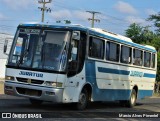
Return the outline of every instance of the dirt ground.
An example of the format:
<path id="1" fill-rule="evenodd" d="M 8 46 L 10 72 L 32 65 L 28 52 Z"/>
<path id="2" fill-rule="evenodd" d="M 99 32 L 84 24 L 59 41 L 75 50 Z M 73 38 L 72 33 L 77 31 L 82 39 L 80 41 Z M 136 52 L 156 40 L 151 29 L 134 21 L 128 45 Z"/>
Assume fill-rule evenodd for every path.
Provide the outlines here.
<path id="1" fill-rule="evenodd" d="M 0 94 L 4 94 L 4 82 L 0 81 Z"/>

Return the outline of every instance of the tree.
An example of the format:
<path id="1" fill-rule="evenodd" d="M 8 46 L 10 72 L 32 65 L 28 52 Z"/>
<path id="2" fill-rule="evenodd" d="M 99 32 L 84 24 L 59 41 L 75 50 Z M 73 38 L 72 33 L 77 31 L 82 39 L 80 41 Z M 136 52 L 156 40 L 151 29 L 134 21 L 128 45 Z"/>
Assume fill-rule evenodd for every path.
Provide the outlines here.
<path id="1" fill-rule="evenodd" d="M 133 23 L 133 25 L 132 23 L 126 31 L 126 36 L 132 39 L 133 42 L 141 44 L 151 43 L 151 42 L 153 39 L 155 35 L 152 31 L 149 30 L 149 27 L 151 26 L 147 26 L 145 27 L 138 25 L 140 24 Z"/>
<path id="2" fill-rule="evenodd" d="M 148 19 L 146 20 L 153 21 L 154 21 L 154 24 L 157 29 L 156 31 L 157 31 L 159 35 L 160 33 L 160 11 L 159 13 L 154 15 L 150 15 Z"/>
<path id="3" fill-rule="evenodd" d="M 133 25 L 132 23 L 126 31 L 126 36 L 130 38 L 135 42 L 137 43 L 141 43 L 141 38 L 140 40 L 141 37 L 140 36 L 142 32 L 142 27 L 139 25 L 135 23 L 133 23 Z"/>
<path id="4" fill-rule="evenodd" d="M 71 21 L 69 20 L 64 20 L 64 25 L 65 24 L 71 24 Z M 55 22 L 57 23 L 62 23 L 63 21 L 59 20 L 57 21 Z"/>
<path id="5" fill-rule="evenodd" d="M 159 30 L 159 34 L 157 33 L 152 32 L 154 31 L 149 30 L 149 28 L 150 26 L 143 27 L 137 24 L 133 23 L 133 25 L 132 23 L 126 31 L 126 36 L 132 39 L 134 43 L 135 42 L 141 44 L 143 44 L 150 45 L 155 47 L 157 51 L 157 75 L 156 80 L 159 81 L 160 81 L 160 32 Z M 160 30 L 160 26 L 159 29 Z"/>
<path id="6" fill-rule="evenodd" d="M 160 36 L 156 35 L 158 36 L 155 35 L 151 43 L 149 44 L 155 47 L 158 53 L 159 51 L 160 53 Z M 159 55 L 159 57 L 160 57 L 160 56 Z"/>

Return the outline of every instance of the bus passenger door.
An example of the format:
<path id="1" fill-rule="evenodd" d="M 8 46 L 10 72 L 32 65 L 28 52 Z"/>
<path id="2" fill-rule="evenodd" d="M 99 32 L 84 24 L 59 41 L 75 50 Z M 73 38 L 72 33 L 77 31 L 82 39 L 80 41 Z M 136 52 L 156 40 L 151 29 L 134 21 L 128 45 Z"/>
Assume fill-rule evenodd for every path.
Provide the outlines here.
<path id="1" fill-rule="evenodd" d="M 79 85 L 81 85 L 82 84 L 84 80 L 83 71 L 82 71 L 83 69 L 85 57 L 86 46 L 85 42 L 86 44 L 86 37 L 87 39 L 86 33 L 78 31 L 74 31 L 73 34 L 71 41 L 69 52 L 68 70 L 67 75 L 67 80 L 65 84 L 65 92 L 66 94 L 69 93 L 68 95 L 70 95 L 69 97 L 75 101 L 78 101 L 79 94 L 78 94 L 80 89 L 81 89 Z M 82 79 L 83 76 L 83 81 Z"/>

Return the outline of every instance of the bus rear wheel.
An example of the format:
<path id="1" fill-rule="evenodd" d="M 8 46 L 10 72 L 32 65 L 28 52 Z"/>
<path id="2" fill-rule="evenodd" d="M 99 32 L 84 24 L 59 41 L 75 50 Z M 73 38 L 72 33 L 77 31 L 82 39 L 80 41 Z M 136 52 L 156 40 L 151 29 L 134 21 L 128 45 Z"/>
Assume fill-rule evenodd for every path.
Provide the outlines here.
<path id="1" fill-rule="evenodd" d="M 77 103 L 76 104 L 76 109 L 78 110 L 82 110 L 86 109 L 87 106 L 89 101 L 89 95 L 87 90 L 85 89 L 84 88 L 80 94 L 79 98 L 79 102 Z"/>
<path id="2" fill-rule="evenodd" d="M 31 104 L 37 106 L 42 104 L 43 102 L 44 101 L 40 100 L 30 98 L 29 100 Z"/>
<path id="3" fill-rule="evenodd" d="M 127 101 L 127 107 L 130 107 L 131 108 L 135 106 L 136 104 L 137 94 L 135 89 L 133 89 L 131 93 L 130 99 Z"/>

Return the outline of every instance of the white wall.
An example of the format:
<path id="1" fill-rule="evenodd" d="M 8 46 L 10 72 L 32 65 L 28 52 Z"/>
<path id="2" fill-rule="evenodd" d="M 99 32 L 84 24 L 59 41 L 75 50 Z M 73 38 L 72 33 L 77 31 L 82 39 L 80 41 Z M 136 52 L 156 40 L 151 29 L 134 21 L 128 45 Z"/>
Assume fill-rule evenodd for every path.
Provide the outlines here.
<path id="1" fill-rule="evenodd" d="M 9 34 L 5 33 L 0 33 L 0 78 L 5 78 L 5 67 L 8 56 L 3 53 L 3 48 L 5 40 L 6 38 L 8 41 L 8 48 L 7 49 L 9 52 L 13 39 L 12 40 L 13 36 Z"/>
<path id="2" fill-rule="evenodd" d="M 5 67 L 7 59 L 0 59 L 0 78 L 5 78 Z"/>

